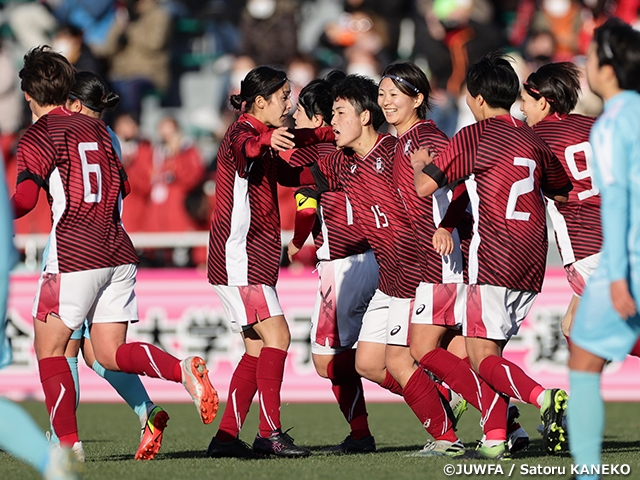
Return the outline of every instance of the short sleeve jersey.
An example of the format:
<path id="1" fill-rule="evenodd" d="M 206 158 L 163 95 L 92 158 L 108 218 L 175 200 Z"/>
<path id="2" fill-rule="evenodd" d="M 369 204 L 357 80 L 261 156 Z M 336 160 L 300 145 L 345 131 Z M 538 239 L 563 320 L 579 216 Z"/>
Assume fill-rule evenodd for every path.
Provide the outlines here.
<path id="1" fill-rule="evenodd" d="M 547 201 L 548 212 L 554 227 L 557 243 L 565 265 L 598 253 L 602 245 L 602 229 L 600 217 L 600 197 L 598 189 L 592 183 L 593 150 L 589 140 L 590 130 L 596 118 L 576 114 L 566 115 L 551 114 L 532 127 L 534 131 L 546 142 L 562 164 L 570 178 L 574 187 L 566 203 L 558 203 L 551 200 Z"/>
<path id="2" fill-rule="evenodd" d="M 281 250 L 281 234 L 277 187 L 280 168 L 287 164 L 270 146 L 265 146 L 256 158 L 247 157 L 246 143 L 269 131 L 268 127 L 253 116 L 243 114 L 227 131 L 218 152 L 216 186 L 216 206 L 213 214 L 209 240 L 208 271 L 209 282 L 215 285 L 240 286 L 261 284 L 275 286 L 277 281 Z"/>
<path id="3" fill-rule="evenodd" d="M 448 138 L 432 121 L 422 120 L 417 123 L 399 137 L 393 164 L 393 181 L 408 211 L 410 220 L 418 241 L 417 247 L 421 254 L 422 266 L 422 278 L 424 282 L 437 284 L 444 283 L 459 283 L 463 281 L 462 272 L 463 268 L 461 251 L 459 247 L 459 239 L 456 230 L 451 234 L 457 239 L 457 246 L 452 255 L 445 257 L 441 256 L 431 247 L 433 235 L 445 214 L 450 203 L 452 192 L 448 185 L 440 188 L 431 196 L 424 198 L 417 196 L 414 181 L 414 171 L 410 159 L 411 153 L 419 147 L 423 147 L 436 154 L 448 145 Z"/>
<path id="4" fill-rule="evenodd" d="M 120 207 L 126 174 L 113 148 L 111 138 L 103 122 L 85 115 L 73 113 L 60 106 L 42 117 L 26 131 L 19 143 L 17 152 L 18 172 L 18 183 L 29 178 L 45 189 L 52 212 L 52 229 L 49 241 L 50 250 L 44 269 L 44 273 L 64 273 L 109 267 L 138 262 L 138 257 L 130 239 L 123 227 L 120 217 Z"/>
<path id="5" fill-rule="evenodd" d="M 539 292 L 543 281 L 548 243 L 546 225 L 545 206 L 542 193 L 550 196 L 567 194 L 571 187 L 569 179 L 559 161 L 550 149 L 526 124 L 508 115 L 489 118 L 464 128 L 454 136 L 449 145 L 424 171 L 441 186 L 465 177 L 474 217 L 473 236 L 469 250 L 469 283 L 499 286 L 515 290 Z"/>
<path id="6" fill-rule="evenodd" d="M 380 135 L 374 147 L 362 158 L 352 152 L 340 150 L 320 160 L 318 164 L 319 175 L 324 177 L 317 182 L 320 191 L 343 189 L 350 201 L 356 221 L 362 230 L 373 250 L 379 266 L 379 289 L 389 296 L 401 298 L 415 298 L 415 291 L 421 279 L 420 262 L 417 257 L 416 238 L 409 221 L 407 212 L 393 184 L 393 162 L 396 140 L 392 135 Z"/>
<path id="7" fill-rule="evenodd" d="M 340 189 L 336 191 L 328 191 L 321 195 L 318 212 L 318 220 L 313 231 L 316 250 L 318 260 L 334 260 L 365 252 L 371 248 L 368 243 L 365 236 L 354 220 L 353 209 L 344 191 Z M 331 143 L 322 143 L 297 149 L 292 153 L 289 163 L 293 166 L 309 166 L 316 162 L 320 159 L 335 152 L 337 147 Z M 304 193 L 306 189 L 303 188 L 300 192 Z"/>

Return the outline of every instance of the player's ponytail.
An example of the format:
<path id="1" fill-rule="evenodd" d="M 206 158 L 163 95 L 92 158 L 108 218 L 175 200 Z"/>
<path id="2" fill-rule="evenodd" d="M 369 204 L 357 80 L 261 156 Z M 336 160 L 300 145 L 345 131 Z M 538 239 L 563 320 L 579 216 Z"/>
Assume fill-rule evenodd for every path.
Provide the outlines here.
<path id="1" fill-rule="evenodd" d="M 110 109 L 115 107 L 119 103 L 120 97 L 117 93 L 113 92 L 108 92 L 102 97 L 101 102 L 103 109 Z"/>
<path id="2" fill-rule="evenodd" d="M 119 95 L 110 91 L 102 78 L 93 72 L 83 71 L 75 73 L 75 81 L 68 98 L 72 100 L 78 100 L 87 108 L 97 113 L 101 113 L 106 109 L 114 108 L 119 102 Z"/>
<path id="3" fill-rule="evenodd" d="M 262 96 L 265 100 L 269 100 L 272 94 L 279 90 L 288 81 L 286 72 L 266 66 L 259 66 L 250 71 L 241 83 L 241 89 L 239 94 L 232 95 L 230 98 L 230 104 L 237 110 L 241 110 L 244 102 L 244 111 L 250 111 L 257 97 Z"/>

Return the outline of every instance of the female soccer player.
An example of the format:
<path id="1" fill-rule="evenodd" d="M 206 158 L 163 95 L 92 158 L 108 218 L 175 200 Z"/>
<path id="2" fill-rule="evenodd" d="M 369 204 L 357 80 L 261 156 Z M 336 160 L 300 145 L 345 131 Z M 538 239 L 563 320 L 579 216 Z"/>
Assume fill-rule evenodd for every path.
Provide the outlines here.
<path id="1" fill-rule="evenodd" d="M 603 238 L 602 260 L 586 286 L 571 332 L 571 343 L 569 364 L 570 372 L 571 397 L 569 401 L 569 444 L 580 480 L 600 478 L 601 454 L 605 414 L 600 385 L 602 370 L 607 360 L 623 360 L 633 347 L 640 333 L 640 316 L 637 309 L 640 292 L 639 268 L 640 244 L 638 233 L 640 225 L 640 96 L 637 92 L 640 87 L 640 33 L 618 19 L 611 19 L 596 30 L 588 52 L 586 67 L 588 83 L 592 91 L 604 99 L 604 112 L 591 128 L 590 139 L 594 149 L 594 181 L 601 194 Z"/>
<path id="2" fill-rule="evenodd" d="M 278 275 L 281 250 L 280 223 L 276 185 L 297 186 L 313 182 L 311 174 L 303 181 L 303 167 L 293 168 L 277 153 L 294 147 L 293 135 L 283 125 L 291 107 L 289 83 L 285 72 L 262 65 L 250 71 L 242 82 L 240 93 L 231 97 L 232 107 L 243 111 L 238 120 L 229 127 L 218 152 L 217 203 L 212 219 L 208 263 L 208 278 L 221 300 L 233 331 L 242 335 L 246 351 L 235 370 L 230 385 L 228 402 L 217 435 L 212 440 L 207 453 L 212 456 L 251 456 L 256 453 L 288 457 L 309 456 L 310 450 L 295 445 L 292 438 L 281 430 L 280 411 L 280 393 L 290 336 L 289 328 L 279 304 L 275 288 Z M 257 390 L 260 408 L 260 427 L 251 450 L 237 437 Z"/>
<path id="3" fill-rule="evenodd" d="M 503 445 L 507 414 L 507 403 L 485 382 L 478 378 L 471 368 L 460 329 L 464 315 L 466 289 L 463 280 L 463 262 L 458 233 L 454 230 L 444 236 L 454 240 L 450 245 L 436 240 L 432 249 L 424 240 L 415 246 L 416 256 L 421 262 L 422 280 L 416 291 L 414 308 L 411 320 L 411 355 L 425 368 L 434 374 L 484 414 L 485 446 Z M 423 147 L 436 154 L 448 145 L 448 139 L 431 120 L 425 120 L 429 105 L 431 88 L 426 76 L 420 68 L 409 61 L 390 65 L 384 71 L 379 87 L 378 101 L 388 123 L 396 128 L 398 139 L 393 165 L 393 182 L 401 193 L 413 227 L 419 239 L 432 239 L 449 207 L 453 192 L 450 186 L 441 187 L 431 197 L 421 198 L 416 195 L 413 169 L 410 157 L 414 150 Z M 514 428 L 509 446 L 522 447 L 529 440 L 525 432 Z M 468 197 L 460 196 L 463 211 L 468 203 Z M 464 192 L 464 182 L 456 188 Z M 511 453 L 503 448 L 500 456 Z"/>
<path id="4" fill-rule="evenodd" d="M 104 123 L 88 116 L 75 114 L 64 107 L 74 82 L 74 70 L 65 58 L 46 47 L 36 47 L 26 54 L 20 75 L 21 86 L 36 122 L 25 133 L 18 146 L 18 184 L 12 201 L 17 218 L 27 213 L 36 205 L 40 187 L 46 185 L 53 218 L 48 254 L 32 310 L 35 336 L 34 342 L 47 409 L 62 446 L 81 446 L 78 437 L 75 409 L 75 387 L 69 365 L 64 356 L 72 331 L 81 327 L 86 318 L 89 322 L 95 359 L 106 369 L 146 375 L 182 383 L 193 398 L 203 423 L 211 423 L 217 414 L 218 396 L 209 381 L 205 362 L 200 357 L 189 357 L 181 361 L 156 347 L 145 343 L 125 343 L 128 322 L 138 320 L 137 303 L 134 290 L 138 259 L 134 248 L 120 221 L 119 202 L 126 190 L 126 177 Z"/>
<path id="5" fill-rule="evenodd" d="M 580 92 L 579 70 L 572 62 L 546 64 L 530 75 L 523 85 L 521 110 L 525 114 L 528 125 L 547 143 L 563 165 L 574 186 L 566 203 L 558 203 L 547 199 L 547 209 L 553 224 L 558 245 L 569 282 L 575 294 L 562 321 L 562 332 L 568 339 L 571 324 L 586 282 L 593 273 L 599 262 L 602 243 L 602 228 L 600 218 L 600 195 L 592 180 L 593 149 L 589 141 L 589 135 L 595 118 L 571 113 L 577 104 Z"/>

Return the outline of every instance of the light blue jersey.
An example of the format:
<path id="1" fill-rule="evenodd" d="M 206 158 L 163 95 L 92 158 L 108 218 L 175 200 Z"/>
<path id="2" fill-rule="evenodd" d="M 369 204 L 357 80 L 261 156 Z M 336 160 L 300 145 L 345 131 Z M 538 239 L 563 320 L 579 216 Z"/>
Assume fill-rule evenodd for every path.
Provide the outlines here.
<path id="1" fill-rule="evenodd" d="M 10 363 L 12 358 L 9 342 L 5 335 L 6 323 L 6 311 L 8 295 L 9 273 L 17 261 L 17 253 L 13 244 L 13 215 L 9 200 L 5 176 L 5 170 L 4 159 L 0 157 L 0 322 L 0 369 Z"/>
<path id="2" fill-rule="evenodd" d="M 578 310 L 570 339 L 579 346 L 605 359 L 623 360 L 633 346 L 640 331 L 640 315 L 624 321 L 613 308 L 610 295 L 610 285 L 613 281 L 626 279 L 636 303 L 640 305 L 640 94 L 633 91 L 624 91 L 605 102 L 604 111 L 592 128 L 590 141 L 594 149 L 595 159 L 593 179 L 601 194 L 601 212 L 604 239 L 601 263 L 588 284 Z"/>

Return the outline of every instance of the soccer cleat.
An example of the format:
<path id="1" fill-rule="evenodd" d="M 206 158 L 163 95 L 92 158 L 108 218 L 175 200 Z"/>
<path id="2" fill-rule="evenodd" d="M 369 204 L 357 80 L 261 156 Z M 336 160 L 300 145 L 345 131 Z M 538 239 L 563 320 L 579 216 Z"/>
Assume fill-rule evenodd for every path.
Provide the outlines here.
<path id="1" fill-rule="evenodd" d="M 465 454 L 460 459 L 479 459 L 502 460 L 511 460 L 511 454 L 506 441 L 490 447 L 484 445 L 484 442 L 479 442 L 475 450 L 467 450 Z"/>
<path id="2" fill-rule="evenodd" d="M 78 461 L 79 462 L 84 463 L 86 458 L 84 448 L 83 450 L 83 445 L 81 441 L 79 441 L 74 443 L 71 449 L 71 450 L 75 455 Z"/>
<path id="3" fill-rule="evenodd" d="M 320 450 L 321 453 L 330 454 L 346 454 L 367 453 L 376 452 L 376 446 L 374 437 L 370 435 L 358 440 L 354 439 L 350 434 L 344 441 L 337 445 L 324 448 Z"/>
<path id="4" fill-rule="evenodd" d="M 273 431 L 269 437 L 262 437 L 258 434 L 255 439 L 253 445 L 253 449 L 254 453 L 272 455 L 288 458 L 306 457 L 311 455 L 311 451 L 303 447 L 296 446 L 293 439 L 286 433 L 279 429 Z"/>
<path id="5" fill-rule="evenodd" d="M 224 442 L 219 440 L 214 436 L 209 445 L 207 451 L 207 456 L 214 458 L 231 458 L 254 459 L 262 458 L 258 454 L 254 453 L 251 446 L 236 437 L 235 439 L 229 442 Z"/>
<path id="6" fill-rule="evenodd" d="M 528 449 L 530 442 L 529 436 L 516 420 L 519 418 L 520 414 L 518 407 L 511 403 L 508 410 L 507 429 L 507 445 L 511 454 Z"/>
<path id="7" fill-rule="evenodd" d="M 456 457 L 464 455 L 466 450 L 460 439 L 453 443 L 445 440 L 435 440 L 428 443 L 419 451 L 405 456 L 410 457 L 424 457 L 441 456 Z"/>
<path id="8" fill-rule="evenodd" d="M 180 362 L 182 373 L 182 384 L 192 397 L 204 424 L 210 424 L 215 419 L 218 409 L 219 402 L 217 393 L 211 384 L 208 377 L 208 370 L 203 359 L 196 356 L 186 358 Z"/>
<path id="9" fill-rule="evenodd" d="M 161 407 L 155 406 L 149 415 L 142 430 L 140 445 L 135 455 L 135 460 L 152 460 L 161 448 L 163 433 L 169 419 L 169 415 Z"/>
<path id="10" fill-rule="evenodd" d="M 547 389 L 544 393 L 544 398 L 540 410 L 543 427 L 543 446 L 546 453 L 552 455 L 561 452 L 564 446 L 566 447 L 567 438 L 564 421 L 568 398 L 567 393 L 561 389 Z"/>
<path id="11" fill-rule="evenodd" d="M 75 453 L 71 450 L 67 448 L 61 448 L 57 445 L 50 448 L 49 457 L 43 476 L 45 480 L 79 480 L 82 469 L 82 467 Z"/>
<path id="12" fill-rule="evenodd" d="M 449 401 L 449 405 L 451 409 L 452 423 L 454 430 L 456 430 L 460 419 L 468 407 L 468 402 L 461 396 L 455 392 L 451 391 L 451 400 Z"/>

